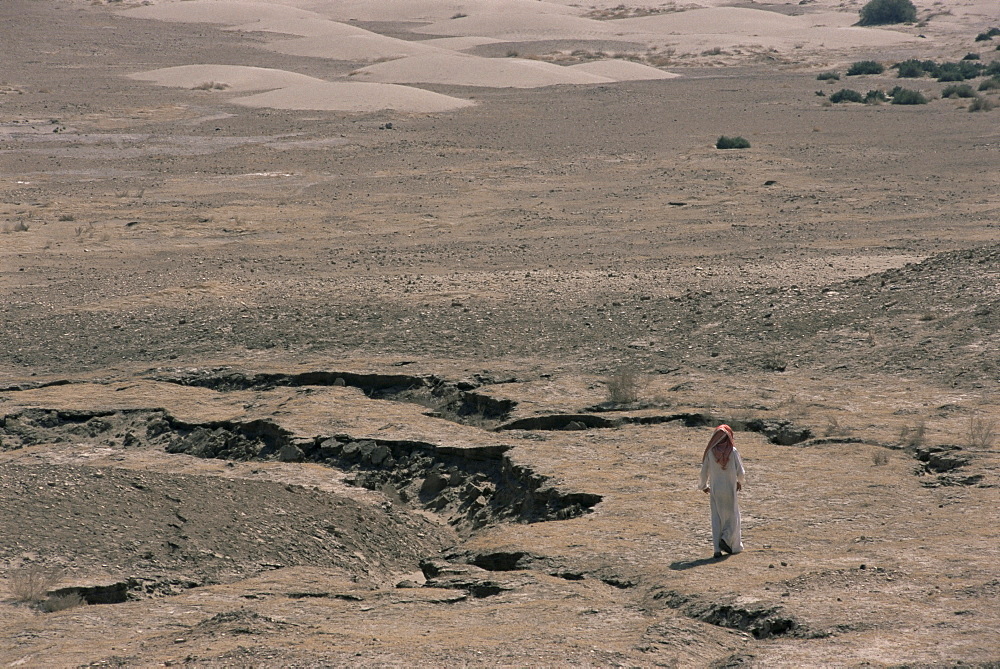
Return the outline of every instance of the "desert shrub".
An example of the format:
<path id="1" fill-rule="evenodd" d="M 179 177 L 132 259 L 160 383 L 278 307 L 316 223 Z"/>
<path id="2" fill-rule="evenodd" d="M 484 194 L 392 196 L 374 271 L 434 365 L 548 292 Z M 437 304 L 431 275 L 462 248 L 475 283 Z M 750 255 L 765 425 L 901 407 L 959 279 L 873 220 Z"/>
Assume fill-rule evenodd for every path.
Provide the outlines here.
<path id="1" fill-rule="evenodd" d="M 15 602 L 26 603 L 37 603 L 43 600 L 47 594 L 62 578 L 62 570 L 49 568 L 39 565 L 27 565 L 16 570 L 11 574 L 9 588 Z"/>
<path id="2" fill-rule="evenodd" d="M 977 448 L 988 449 L 992 447 L 996 439 L 996 425 L 994 421 L 985 419 L 978 415 L 974 415 L 970 419 L 967 437 L 967 443 L 970 448 Z"/>
<path id="3" fill-rule="evenodd" d="M 888 100 L 888 98 L 884 92 L 880 90 L 875 89 L 873 90 L 869 90 L 864 97 L 863 101 L 867 104 L 876 104 L 880 102 L 884 102 Z"/>
<path id="4" fill-rule="evenodd" d="M 980 74 L 986 76 L 1000 76 L 1000 60 L 994 61 L 981 70 Z"/>
<path id="5" fill-rule="evenodd" d="M 724 135 L 719 137 L 716 143 L 716 149 L 739 149 L 750 148 L 750 144 L 748 140 L 740 136 L 729 137 Z"/>
<path id="6" fill-rule="evenodd" d="M 919 78 L 924 76 L 927 72 L 921 61 L 915 59 L 912 59 L 895 64 L 893 68 L 898 70 L 898 77 L 903 78 Z"/>
<path id="7" fill-rule="evenodd" d="M 644 385 L 644 380 L 641 374 L 632 368 L 627 367 L 618 370 L 606 379 L 607 400 L 612 403 L 619 404 L 629 404 L 637 401 Z"/>
<path id="8" fill-rule="evenodd" d="M 840 78 L 839 74 L 836 72 L 829 71 L 831 72 L 824 72 L 819 74 L 816 78 L 821 81 L 834 80 L 839 80 Z"/>
<path id="9" fill-rule="evenodd" d="M 980 55 L 976 53 L 972 53 L 970 52 L 963 57 L 962 60 L 980 60 Z"/>
<path id="10" fill-rule="evenodd" d="M 978 77 L 984 73 L 985 66 L 980 62 L 968 60 L 962 60 L 964 61 L 940 63 L 936 71 L 930 74 L 936 77 L 938 81 L 944 82 L 961 81 Z"/>
<path id="11" fill-rule="evenodd" d="M 942 91 L 942 97 L 947 98 L 972 98 L 977 97 L 975 92 L 971 86 L 967 84 L 954 84 L 946 87 Z"/>
<path id="12" fill-rule="evenodd" d="M 927 104 L 927 98 L 919 91 L 908 89 L 899 88 L 892 97 L 892 104 L 901 105 L 910 105 Z"/>
<path id="13" fill-rule="evenodd" d="M 884 451 L 878 451 L 873 454 L 873 465 L 878 466 L 883 466 L 888 463 L 889 459 L 888 453 Z"/>
<path id="14" fill-rule="evenodd" d="M 79 593 L 69 593 L 67 594 L 51 597 L 43 601 L 39 604 L 39 608 L 43 611 L 49 613 L 65 610 L 85 605 L 87 602 Z"/>
<path id="15" fill-rule="evenodd" d="M 784 372 L 787 368 L 788 363 L 786 357 L 781 353 L 773 350 L 766 353 L 759 358 L 758 363 L 762 370 L 770 372 Z"/>
<path id="16" fill-rule="evenodd" d="M 864 97 L 859 92 L 852 89 L 842 89 L 832 94 L 829 98 L 830 102 L 836 103 L 845 102 L 855 102 L 860 103 L 864 101 Z"/>
<path id="17" fill-rule="evenodd" d="M 994 102 L 982 97 L 976 97 L 968 107 L 968 111 L 972 112 L 985 111 L 991 111 L 995 106 Z"/>
<path id="18" fill-rule="evenodd" d="M 192 90 L 224 90 L 229 88 L 229 84 L 213 81 L 207 81 L 199 84 L 193 87 Z"/>
<path id="19" fill-rule="evenodd" d="M 914 22 L 917 18 L 916 6 L 909 0 L 872 0 L 861 8 L 859 25 L 865 26 L 870 25 L 882 25 L 899 23 Z"/>
<path id="20" fill-rule="evenodd" d="M 995 36 L 1000 35 L 1000 28 L 992 27 L 987 30 L 981 33 L 976 36 L 975 41 L 986 41 L 990 40 Z"/>
<path id="21" fill-rule="evenodd" d="M 981 91 L 997 90 L 1000 89 L 1000 77 L 993 77 L 986 79 L 979 84 L 978 90 Z"/>
<path id="22" fill-rule="evenodd" d="M 868 75 L 875 75 L 883 73 L 885 69 L 883 65 L 875 61 L 869 60 L 864 61 L 859 61 L 852 64 L 846 73 L 847 76 Z"/>
<path id="23" fill-rule="evenodd" d="M 914 448 L 923 445 L 926 433 L 926 423 L 921 420 L 912 427 L 904 425 L 901 429 L 899 442 L 905 447 Z"/>

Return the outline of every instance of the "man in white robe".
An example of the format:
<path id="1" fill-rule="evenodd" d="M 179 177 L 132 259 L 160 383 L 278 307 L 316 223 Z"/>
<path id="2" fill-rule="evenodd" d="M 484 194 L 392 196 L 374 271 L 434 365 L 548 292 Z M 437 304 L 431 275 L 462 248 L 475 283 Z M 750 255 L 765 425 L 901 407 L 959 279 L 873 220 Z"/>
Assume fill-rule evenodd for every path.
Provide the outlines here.
<path id="1" fill-rule="evenodd" d="M 699 488 L 710 496 L 714 557 L 721 557 L 724 551 L 731 554 L 739 553 L 743 550 L 740 512 L 736 493 L 741 490 L 744 482 L 745 472 L 740 456 L 734 445 L 733 430 L 727 425 L 720 425 L 715 430 L 703 455 Z"/>

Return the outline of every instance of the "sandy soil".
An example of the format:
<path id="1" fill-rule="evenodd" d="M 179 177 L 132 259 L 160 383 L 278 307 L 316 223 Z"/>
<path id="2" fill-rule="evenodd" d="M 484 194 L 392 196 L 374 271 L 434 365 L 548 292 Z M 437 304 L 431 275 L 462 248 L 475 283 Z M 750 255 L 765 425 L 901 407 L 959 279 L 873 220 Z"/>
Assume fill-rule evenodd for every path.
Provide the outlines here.
<path id="1" fill-rule="evenodd" d="M 921 24 L 877 29 L 853 27 L 860 3 L 696 3 L 630 7 L 614 2 L 395 2 L 9 2 L 0 3 L 0 295 L 0 662 L 6 666 L 926 666 L 995 666 L 998 588 L 1000 289 L 998 111 L 968 113 L 969 100 L 941 98 L 946 82 L 844 74 L 854 60 L 1000 58 L 999 39 L 974 41 L 1000 19 L 995 2 L 952 2 L 920 8 Z M 742 499 L 745 553 L 712 560 L 707 499 L 695 489 L 700 454 L 714 424 L 732 423 L 750 476 Z M 899 84 L 929 94 L 927 106 L 829 104 L 839 88 L 889 90 Z M 717 151 L 719 135 L 743 135 L 751 149 Z M 636 397 L 612 398 L 617 383 Z"/>

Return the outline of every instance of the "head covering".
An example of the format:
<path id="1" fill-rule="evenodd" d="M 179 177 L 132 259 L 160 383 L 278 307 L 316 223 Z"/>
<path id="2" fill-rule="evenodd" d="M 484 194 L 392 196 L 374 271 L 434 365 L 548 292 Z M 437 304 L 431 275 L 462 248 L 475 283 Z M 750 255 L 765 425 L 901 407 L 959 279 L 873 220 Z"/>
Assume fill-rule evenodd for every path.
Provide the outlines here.
<path id="1" fill-rule="evenodd" d="M 733 431 L 729 425 L 723 424 L 716 428 L 707 446 L 703 455 L 703 460 L 708 457 L 709 453 L 711 452 L 716 462 L 720 465 L 722 469 L 726 469 L 730 457 L 734 447 L 734 438 Z"/>

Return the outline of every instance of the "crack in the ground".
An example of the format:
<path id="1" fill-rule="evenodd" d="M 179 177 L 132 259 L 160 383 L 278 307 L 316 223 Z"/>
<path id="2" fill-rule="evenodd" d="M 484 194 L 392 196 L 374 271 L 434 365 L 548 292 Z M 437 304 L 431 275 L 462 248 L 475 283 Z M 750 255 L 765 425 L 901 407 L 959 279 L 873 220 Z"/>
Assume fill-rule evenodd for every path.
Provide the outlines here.
<path id="1" fill-rule="evenodd" d="M 811 636 L 807 629 L 794 617 L 783 612 L 782 607 L 760 603 L 747 605 L 742 605 L 732 601 L 708 601 L 701 597 L 693 595 L 687 595 L 674 590 L 659 590 L 653 594 L 653 599 L 662 601 L 671 608 L 679 611 L 688 617 L 721 627 L 747 632 L 757 639 L 764 639 L 780 636 Z"/>
<path id="2" fill-rule="evenodd" d="M 443 515 L 460 531 L 467 532 L 497 521 L 534 522 L 571 518 L 588 512 L 602 499 L 602 495 L 562 490 L 551 484 L 551 479 L 507 457 L 508 446 L 496 445 L 463 448 L 444 446 L 422 441 L 357 439 L 345 434 L 300 437 L 268 420 L 184 422 L 159 409 L 119 411 L 71 411 L 47 409 L 29 409 L 5 416 L 0 424 L 0 447 L 9 450 L 37 443 L 58 443 L 73 439 L 93 439 L 105 444 L 127 448 L 149 447 L 206 458 L 242 461 L 263 460 L 322 463 L 350 473 L 345 482 L 385 493 L 389 499 L 406 504 L 413 503 Z"/>
<path id="3" fill-rule="evenodd" d="M 433 375 L 384 374 L 318 370 L 294 374 L 276 373 L 246 373 L 228 368 L 218 368 L 175 373 L 157 374 L 150 376 L 152 380 L 213 389 L 222 392 L 241 390 L 270 390 L 278 387 L 331 386 L 353 387 L 359 389 L 369 398 L 413 403 L 428 408 L 427 415 L 460 423 L 486 427 L 492 422 L 506 420 L 516 407 L 516 402 L 491 397 L 474 391 L 481 386 L 514 382 L 508 378 L 499 379 L 478 374 L 459 381 L 449 381 Z"/>

